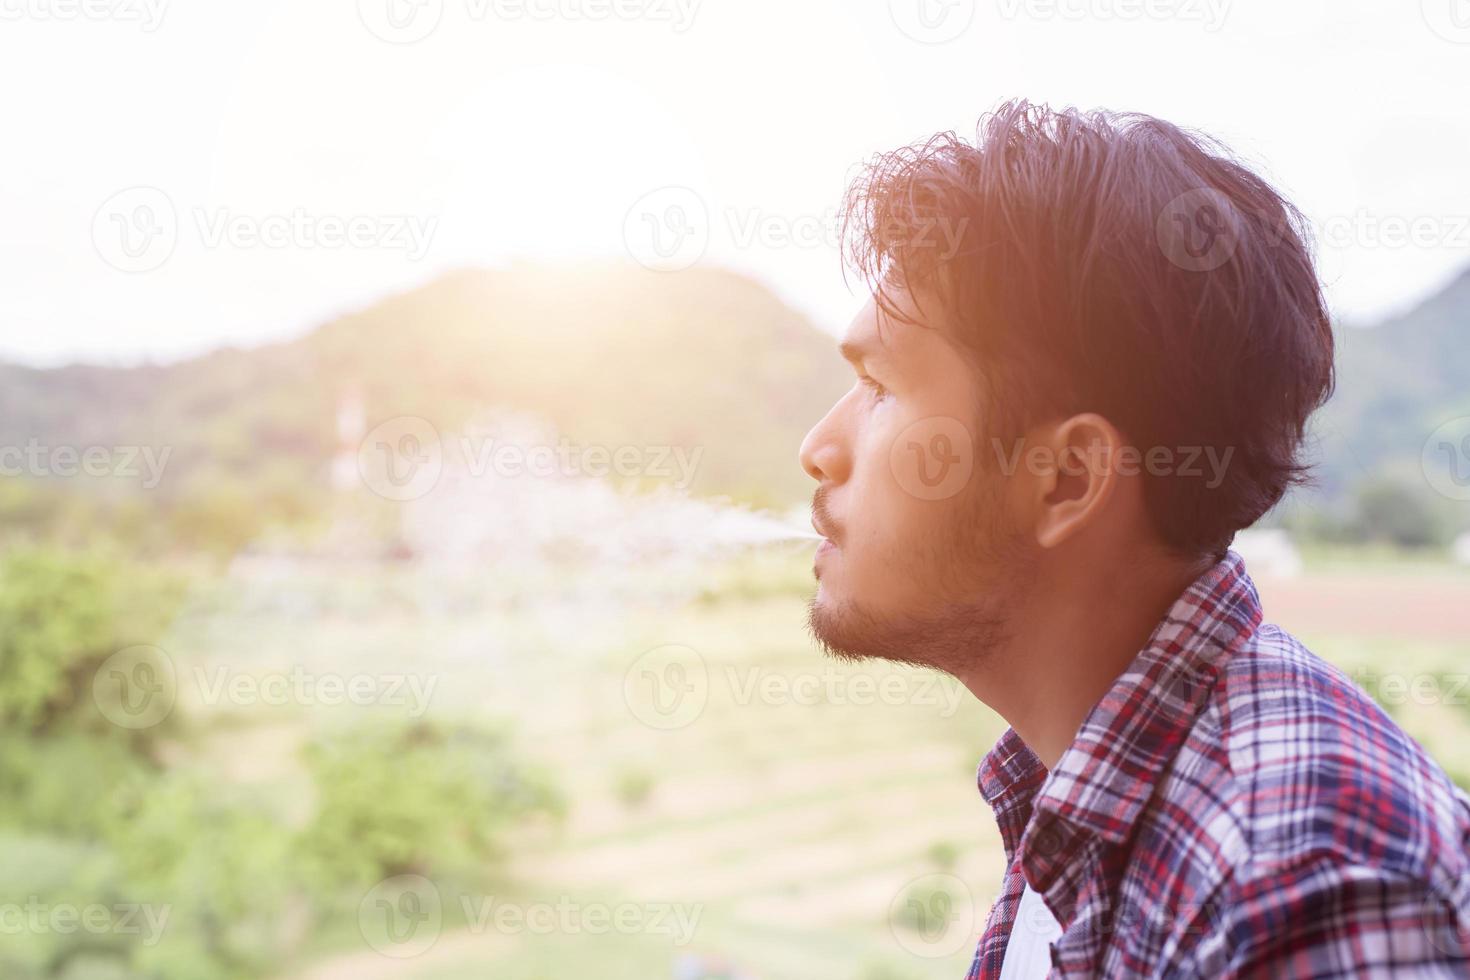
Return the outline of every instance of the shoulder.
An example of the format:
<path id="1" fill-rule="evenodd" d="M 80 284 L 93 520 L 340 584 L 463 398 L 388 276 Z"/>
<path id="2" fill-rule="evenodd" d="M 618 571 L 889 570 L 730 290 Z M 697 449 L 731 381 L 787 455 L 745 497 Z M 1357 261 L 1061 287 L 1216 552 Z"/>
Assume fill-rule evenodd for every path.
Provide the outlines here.
<path id="1" fill-rule="evenodd" d="M 1463 872 L 1470 835 L 1470 805 L 1440 767 L 1352 680 L 1279 628 L 1265 623 L 1224 665 L 1206 718 L 1218 728 L 1219 746 L 1231 778 L 1226 802 L 1242 834 L 1233 877 L 1247 881 L 1283 863 L 1295 864 L 1313 855 L 1374 867 L 1389 873 L 1420 877 Z"/>
<path id="2" fill-rule="evenodd" d="M 1264 625 L 1224 663 L 1208 706 L 1191 735 L 1215 764 L 1213 881 L 1197 922 L 1198 954 L 1214 974 L 1271 976 L 1286 968 L 1300 975 L 1410 975 L 1448 963 L 1464 963 L 1470 944 L 1470 800 L 1405 732 L 1352 680 L 1277 627 Z"/>

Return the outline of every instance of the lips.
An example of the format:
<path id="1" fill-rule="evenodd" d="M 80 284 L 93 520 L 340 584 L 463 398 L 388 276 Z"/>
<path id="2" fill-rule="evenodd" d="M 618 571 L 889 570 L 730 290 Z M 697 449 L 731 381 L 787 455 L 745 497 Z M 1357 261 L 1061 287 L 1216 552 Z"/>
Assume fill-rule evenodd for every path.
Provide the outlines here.
<path id="1" fill-rule="evenodd" d="M 838 534 L 836 524 L 828 507 L 828 489 L 825 485 L 816 490 L 813 496 L 810 513 L 812 527 L 819 534 L 826 539 L 818 549 L 817 557 L 836 549 Z"/>

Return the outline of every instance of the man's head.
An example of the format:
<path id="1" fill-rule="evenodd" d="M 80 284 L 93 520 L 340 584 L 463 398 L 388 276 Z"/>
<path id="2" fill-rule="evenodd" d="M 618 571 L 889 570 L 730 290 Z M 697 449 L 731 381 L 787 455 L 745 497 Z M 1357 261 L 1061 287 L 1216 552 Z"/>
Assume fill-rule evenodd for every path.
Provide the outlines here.
<path id="1" fill-rule="evenodd" d="M 1099 576 L 1123 564 L 1155 560 L 1193 566 L 1221 556 L 1236 531 L 1253 523 L 1305 474 L 1297 455 L 1307 419 L 1332 391 L 1332 333 L 1298 212 L 1266 183 L 1210 141 L 1148 116 L 1055 111 L 1018 101 L 983 118 L 973 147 L 948 134 L 875 158 L 849 191 L 844 221 L 849 262 L 870 285 L 874 298 L 852 323 L 842 348 L 858 377 L 852 389 L 807 436 L 800 456 L 816 481 L 815 523 L 830 542 L 819 550 L 812 630 L 836 654 L 880 656 L 958 670 L 1002 640 L 1029 588 L 1092 565 Z"/>

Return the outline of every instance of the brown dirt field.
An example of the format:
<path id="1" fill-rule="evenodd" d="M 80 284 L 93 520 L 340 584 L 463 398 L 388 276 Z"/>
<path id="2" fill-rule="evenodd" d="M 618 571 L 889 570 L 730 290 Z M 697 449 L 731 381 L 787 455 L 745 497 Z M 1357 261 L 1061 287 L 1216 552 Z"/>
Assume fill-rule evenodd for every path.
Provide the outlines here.
<path id="1" fill-rule="evenodd" d="M 1470 580 L 1453 577 L 1414 576 L 1364 572 L 1348 576 L 1314 575 L 1296 579 L 1256 579 L 1267 620 L 1294 634 L 1352 634 L 1435 641 L 1470 641 Z"/>

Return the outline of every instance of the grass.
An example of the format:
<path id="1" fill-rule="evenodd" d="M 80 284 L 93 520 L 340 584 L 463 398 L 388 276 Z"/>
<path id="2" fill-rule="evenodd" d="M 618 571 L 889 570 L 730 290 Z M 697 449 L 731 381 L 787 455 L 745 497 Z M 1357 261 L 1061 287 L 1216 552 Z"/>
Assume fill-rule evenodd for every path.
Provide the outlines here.
<path id="1" fill-rule="evenodd" d="M 302 570 L 281 581 L 226 581 L 207 587 L 168 643 L 182 672 L 200 663 L 255 674 L 298 663 L 319 673 L 375 675 L 410 672 L 437 681 L 430 711 L 505 718 L 523 750 L 556 771 L 572 809 L 560 833 L 517 841 L 506 896 L 517 903 L 698 910 L 698 929 L 687 947 L 649 929 L 547 934 L 485 930 L 447 913 L 437 943 L 421 957 L 397 961 L 368 951 L 349 925 L 318 936 L 313 954 L 281 979 L 515 980 L 588 975 L 608 980 L 669 978 L 682 956 L 727 957 L 747 976 L 764 980 L 922 980 L 962 976 L 1001 872 L 1000 845 L 992 817 L 973 786 L 974 767 L 1004 725 L 965 693 L 954 701 L 922 673 L 889 665 L 833 665 L 812 647 L 803 630 L 809 572 L 802 558 L 764 553 L 673 581 L 642 569 L 613 604 L 570 582 L 547 601 L 503 574 L 437 577 L 396 569 Z M 289 787 L 297 784 L 291 740 L 371 711 L 391 716 L 396 707 L 201 705 L 188 705 L 204 731 L 197 744 L 222 767 Z M 1335 607 L 1284 603 L 1282 625 L 1355 676 L 1370 680 L 1388 672 L 1448 679 L 1470 668 L 1464 635 L 1364 633 Z M 1292 587 L 1305 591 L 1391 576 L 1412 592 L 1420 581 L 1442 593 L 1466 572 L 1426 557 L 1392 560 L 1333 552 L 1308 555 L 1309 578 Z M 1440 700 L 1392 705 L 1396 718 L 1453 772 L 1470 773 L 1470 709 Z M 671 643 L 695 653 L 674 672 L 661 662 L 653 676 L 675 691 L 693 686 L 701 709 L 671 731 L 653 727 L 629 675 L 645 652 Z M 902 924 L 906 899 L 941 875 L 973 913 L 966 934 L 926 945 Z"/>

